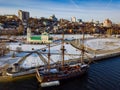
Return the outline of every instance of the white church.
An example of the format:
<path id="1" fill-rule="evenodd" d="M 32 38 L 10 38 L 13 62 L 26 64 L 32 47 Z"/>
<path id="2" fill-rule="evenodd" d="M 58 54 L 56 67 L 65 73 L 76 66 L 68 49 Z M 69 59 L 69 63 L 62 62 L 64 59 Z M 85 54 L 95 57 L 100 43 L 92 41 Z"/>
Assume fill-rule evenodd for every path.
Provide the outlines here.
<path id="1" fill-rule="evenodd" d="M 52 38 L 50 38 L 48 33 L 46 32 L 43 33 L 39 36 L 31 36 L 31 29 L 29 28 L 27 28 L 27 43 L 32 43 L 35 44 L 35 43 L 39 44 L 37 43 L 42 44 L 52 43 Z"/>

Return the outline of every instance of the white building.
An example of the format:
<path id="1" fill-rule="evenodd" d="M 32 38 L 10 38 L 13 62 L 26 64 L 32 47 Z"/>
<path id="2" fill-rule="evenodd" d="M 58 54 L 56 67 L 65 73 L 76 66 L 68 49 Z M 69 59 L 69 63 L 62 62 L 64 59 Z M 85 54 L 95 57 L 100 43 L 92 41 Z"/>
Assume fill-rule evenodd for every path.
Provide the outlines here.
<path id="1" fill-rule="evenodd" d="M 71 22 L 76 22 L 76 17 L 72 17 L 71 20 Z"/>
<path id="2" fill-rule="evenodd" d="M 52 42 L 52 38 L 50 38 L 48 33 L 46 32 L 42 33 L 41 36 L 31 36 L 31 29 L 29 28 L 27 28 L 27 42 L 30 43 L 51 43 Z"/>
<path id="3" fill-rule="evenodd" d="M 112 25 L 112 21 L 108 19 L 107 19 L 103 22 L 103 26 L 106 27 L 111 27 Z"/>

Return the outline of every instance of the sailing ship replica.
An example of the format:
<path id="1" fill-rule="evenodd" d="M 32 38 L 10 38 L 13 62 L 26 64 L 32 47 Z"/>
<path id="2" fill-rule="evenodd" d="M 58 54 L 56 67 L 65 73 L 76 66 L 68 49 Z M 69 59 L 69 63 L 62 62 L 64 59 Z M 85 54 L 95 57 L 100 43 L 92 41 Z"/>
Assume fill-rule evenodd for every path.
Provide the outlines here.
<path id="1" fill-rule="evenodd" d="M 61 47 L 62 55 L 62 62 L 59 64 L 50 64 L 50 44 L 47 46 L 49 47 L 48 52 L 48 63 L 47 67 L 42 68 L 44 69 L 37 68 L 36 70 L 37 74 L 36 72 L 36 77 L 40 83 L 41 85 L 41 87 L 46 87 L 51 86 L 60 85 L 60 81 L 61 81 L 73 78 L 78 77 L 86 73 L 89 67 L 89 65 L 84 63 L 83 61 L 84 57 L 84 46 L 82 46 L 81 59 L 78 61 L 81 61 L 73 64 L 68 64 L 64 62 L 64 53 L 65 49 L 64 44 L 64 35 L 63 33 L 62 48 Z M 83 34 L 83 39 L 84 39 L 84 35 Z M 82 39 L 83 43 L 84 43 L 84 40 L 83 41 Z"/>

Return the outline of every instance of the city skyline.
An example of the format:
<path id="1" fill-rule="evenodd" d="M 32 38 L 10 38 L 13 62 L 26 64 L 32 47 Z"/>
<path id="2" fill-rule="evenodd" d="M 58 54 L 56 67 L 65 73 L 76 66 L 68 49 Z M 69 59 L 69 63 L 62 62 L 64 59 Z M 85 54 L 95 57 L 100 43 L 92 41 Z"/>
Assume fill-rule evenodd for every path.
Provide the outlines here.
<path id="1" fill-rule="evenodd" d="M 98 20 L 101 22 L 108 18 L 114 22 L 116 23 L 120 23 L 120 5 L 120 1 L 118 0 L 13 0 L 9 1 L 5 0 L 0 0 L 0 15 L 9 14 L 14 14 L 18 15 L 18 10 L 24 10 L 30 12 L 30 16 L 32 17 L 36 17 L 38 18 L 43 17 L 47 17 L 47 18 L 52 15 L 55 14 L 56 17 L 59 18 L 64 18 L 69 20 L 74 16 L 78 19 L 82 19 L 84 21 L 91 21 L 93 18 L 95 21 Z"/>

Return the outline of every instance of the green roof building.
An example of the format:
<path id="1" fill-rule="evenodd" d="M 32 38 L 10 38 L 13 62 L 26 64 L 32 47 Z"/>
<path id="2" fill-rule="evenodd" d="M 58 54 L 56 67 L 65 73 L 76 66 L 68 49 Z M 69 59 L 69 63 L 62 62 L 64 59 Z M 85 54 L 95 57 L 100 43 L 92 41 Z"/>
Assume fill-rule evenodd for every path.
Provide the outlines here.
<path id="1" fill-rule="evenodd" d="M 43 33 L 39 36 L 31 36 L 31 29 L 29 28 L 27 28 L 27 42 L 30 43 L 51 43 L 52 41 L 52 39 L 50 38 L 48 33 L 46 32 Z"/>

